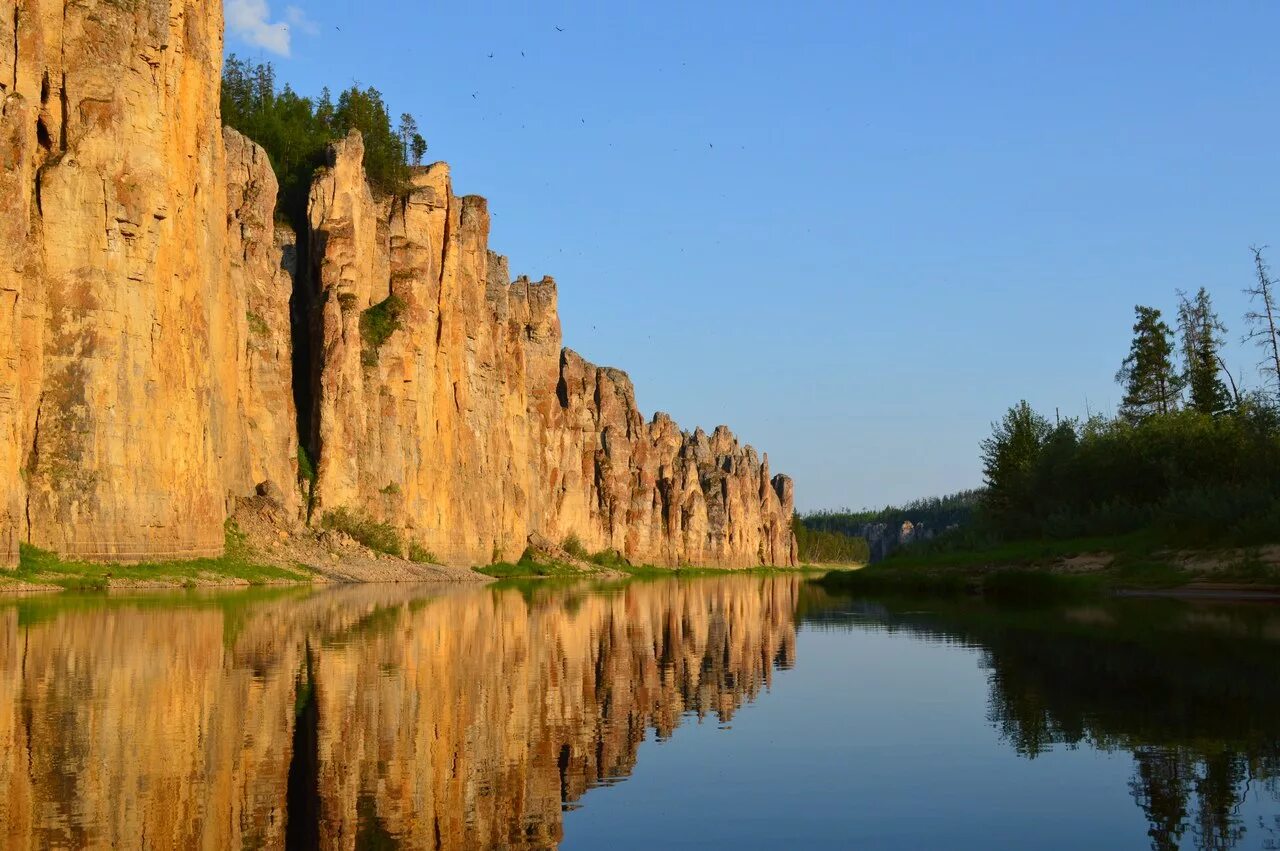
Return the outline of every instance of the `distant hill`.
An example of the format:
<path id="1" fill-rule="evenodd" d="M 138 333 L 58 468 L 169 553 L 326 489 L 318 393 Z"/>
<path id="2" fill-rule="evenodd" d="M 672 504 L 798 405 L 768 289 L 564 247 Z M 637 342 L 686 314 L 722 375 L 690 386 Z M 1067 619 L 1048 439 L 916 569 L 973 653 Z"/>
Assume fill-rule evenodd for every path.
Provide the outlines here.
<path id="1" fill-rule="evenodd" d="M 983 493 L 982 489 L 971 489 L 944 496 L 918 499 L 899 507 L 891 506 L 879 509 L 865 509 L 856 511 L 849 509 L 817 511 L 800 516 L 799 524 L 814 533 L 825 533 L 864 538 L 867 543 L 870 562 L 878 562 L 900 547 L 914 541 L 929 540 L 948 530 L 971 524 Z"/>

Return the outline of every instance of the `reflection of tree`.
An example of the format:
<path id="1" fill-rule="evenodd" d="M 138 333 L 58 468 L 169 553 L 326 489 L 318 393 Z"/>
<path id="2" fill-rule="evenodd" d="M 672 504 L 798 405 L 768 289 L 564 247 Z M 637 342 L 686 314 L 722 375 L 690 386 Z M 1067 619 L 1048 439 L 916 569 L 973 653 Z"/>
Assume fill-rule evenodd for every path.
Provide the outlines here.
<path id="1" fill-rule="evenodd" d="M 1184 754 L 1177 748 L 1139 747 L 1134 752 L 1135 774 L 1129 785 L 1135 800 L 1147 816 L 1150 826 L 1149 833 L 1154 851 L 1177 849 L 1186 830 L 1187 802 L 1193 780 L 1194 768 Z"/>
<path id="2" fill-rule="evenodd" d="M 1248 775 L 1245 759 L 1234 753 L 1221 752 L 1204 757 L 1202 771 L 1195 784 L 1198 803 L 1196 834 L 1197 847 L 1214 851 L 1233 848 L 1246 832 L 1237 811 L 1237 790 L 1241 789 Z"/>
<path id="3" fill-rule="evenodd" d="M 831 625 L 852 608 L 861 624 L 870 618 L 882 629 L 907 631 L 980 648 L 990 684 L 989 720 L 1015 752 L 1032 759 L 1056 745 L 1088 744 L 1103 750 L 1129 750 L 1136 761 L 1130 787 L 1134 800 L 1147 817 L 1152 849 L 1178 849 L 1188 834 L 1198 849 L 1236 848 L 1247 834 L 1240 810 L 1247 788 L 1263 788 L 1280 802 L 1280 654 L 1280 612 L 1268 607 L 1195 607 L 1131 601 L 1069 609 L 1001 610 L 966 601 L 931 601 L 926 613 L 918 600 L 868 602 L 822 601 L 809 594 L 801 599 L 803 618 Z M 1271 831 L 1264 822 L 1258 832 Z"/>

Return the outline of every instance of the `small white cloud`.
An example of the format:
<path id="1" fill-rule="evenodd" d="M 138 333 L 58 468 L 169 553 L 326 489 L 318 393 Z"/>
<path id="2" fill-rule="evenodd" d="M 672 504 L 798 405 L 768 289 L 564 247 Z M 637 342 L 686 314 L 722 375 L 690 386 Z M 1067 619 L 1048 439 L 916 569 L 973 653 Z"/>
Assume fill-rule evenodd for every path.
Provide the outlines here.
<path id="1" fill-rule="evenodd" d="M 285 18 L 294 31 L 299 31 L 310 36 L 317 36 L 320 30 L 318 24 L 310 18 L 303 9 L 295 5 L 291 5 L 286 8 Z"/>
<path id="2" fill-rule="evenodd" d="M 226 7 L 227 24 L 232 31 L 252 44 L 286 57 L 290 55 L 291 36 L 289 24 L 283 21 L 270 22 L 270 11 L 267 0 L 229 0 Z"/>

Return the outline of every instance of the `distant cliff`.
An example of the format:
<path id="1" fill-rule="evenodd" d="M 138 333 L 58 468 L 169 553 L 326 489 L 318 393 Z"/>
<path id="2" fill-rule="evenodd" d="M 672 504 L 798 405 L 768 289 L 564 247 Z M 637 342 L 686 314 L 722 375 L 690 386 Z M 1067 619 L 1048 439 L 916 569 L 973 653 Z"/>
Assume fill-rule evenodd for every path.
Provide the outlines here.
<path id="1" fill-rule="evenodd" d="M 445 164 L 415 170 L 406 196 L 382 197 L 365 180 L 359 135 L 338 140 L 312 187 L 305 228 L 298 234 L 276 224 L 277 181 L 261 148 L 220 124 L 221 3 L 163 0 L 138 3 L 0 0 L 0 528 L 0 564 L 14 563 L 20 540 L 67 555 L 107 560 L 191 557 L 222 552 L 224 520 L 240 496 L 269 493 L 298 515 L 345 508 L 393 525 L 404 538 L 443 561 L 473 564 L 518 557 L 532 532 L 557 540 L 574 534 L 589 550 L 615 549 L 634 562 L 733 566 L 795 563 L 792 483 L 726 430 L 683 432 L 665 414 L 644 420 L 625 372 L 593 365 L 562 347 L 554 281 L 510 280 L 506 259 L 489 251 L 485 199 L 454 196 Z M 312 450 L 315 482 L 297 489 L 299 445 Z"/>

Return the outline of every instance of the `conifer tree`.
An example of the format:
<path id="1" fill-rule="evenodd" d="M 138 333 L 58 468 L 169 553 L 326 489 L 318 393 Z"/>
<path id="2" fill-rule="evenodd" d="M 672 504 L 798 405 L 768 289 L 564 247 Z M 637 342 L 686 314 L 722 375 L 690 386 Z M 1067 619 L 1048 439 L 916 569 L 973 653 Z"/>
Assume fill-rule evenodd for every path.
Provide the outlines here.
<path id="1" fill-rule="evenodd" d="M 1175 370 L 1172 361 L 1173 346 L 1172 331 L 1162 319 L 1159 309 L 1138 305 L 1135 309 L 1136 320 L 1133 329 L 1134 336 L 1129 353 L 1116 375 L 1116 381 L 1124 386 L 1125 392 L 1121 408 L 1121 414 L 1134 423 L 1154 415 L 1166 414 L 1176 409 L 1177 398 L 1182 388 L 1181 376 Z"/>
<path id="2" fill-rule="evenodd" d="M 1202 286 L 1193 298 L 1179 290 L 1178 328 L 1181 344 L 1184 368 L 1183 379 L 1189 391 L 1191 408 L 1205 414 L 1215 415 L 1227 409 L 1231 403 L 1231 398 L 1220 376 L 1220 349 L 1223 343 L 1221 336 L 1227 330 L 1213 310 L 1210 295 Z"/>

